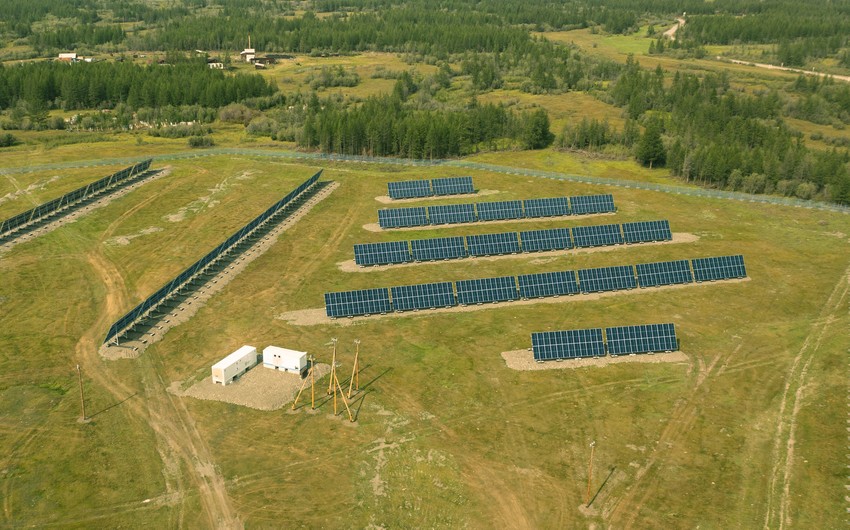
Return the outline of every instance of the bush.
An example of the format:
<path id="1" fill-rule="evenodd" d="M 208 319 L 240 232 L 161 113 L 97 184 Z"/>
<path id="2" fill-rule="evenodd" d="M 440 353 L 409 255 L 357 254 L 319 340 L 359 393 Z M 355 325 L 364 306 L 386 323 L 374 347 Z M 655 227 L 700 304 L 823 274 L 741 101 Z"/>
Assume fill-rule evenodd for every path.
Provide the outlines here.
<path id="1" fill-rule="evenodd" d="M 188 142 L 189 147 L 194 148 L 199 148 L 210 147 L 215 145 L 213 139 L 208 136 L 190 136 Z"/>
<path id="2" fill-rule="evenodd" d="M 8 147 L 16 145 L 19 143 L 18 139 L 13 135 L 9 133 L 0 134 L 0 148 L 4 147 Z"/>
<path id="3" fill-rule="evenodd" d="M 199 124 L 194 124 L 190 125 L 178 125 L 166 127 L 162 127 L 149 130 L 148 134 L 153 137 L 174 138 L 183 138 L 195 136 L 202 136 L 212 132 L 212 128 L 208 126 L 203 126 Z"/>

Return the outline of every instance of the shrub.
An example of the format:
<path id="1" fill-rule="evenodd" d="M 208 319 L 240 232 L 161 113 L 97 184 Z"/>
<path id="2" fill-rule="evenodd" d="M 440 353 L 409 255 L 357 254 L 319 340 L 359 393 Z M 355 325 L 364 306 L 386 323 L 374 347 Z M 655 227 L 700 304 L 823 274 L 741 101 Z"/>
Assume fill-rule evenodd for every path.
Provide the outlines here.
<path id="1" fill-rule="evenodd" d="M 4 147 L 8 147 L 16 145 L 19 143 L 18 139 L 13 135 L 9 133 L 0 134 L 0 148 Z"/>
<path id="2" fill-rule="evenodd" d="M 209 136 L 190 136 L 188 142 L 189 147 L 194 148 L 199 148 L 210 147 L 215 145 L 213 139 Z"/>

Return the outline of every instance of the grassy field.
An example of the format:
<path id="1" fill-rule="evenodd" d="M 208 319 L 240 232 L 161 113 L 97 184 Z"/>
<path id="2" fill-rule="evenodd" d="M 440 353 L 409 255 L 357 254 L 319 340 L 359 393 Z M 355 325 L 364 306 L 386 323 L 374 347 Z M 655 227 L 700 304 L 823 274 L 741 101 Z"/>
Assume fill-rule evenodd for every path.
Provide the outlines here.
<path id="1" fill-rule="evenodd" d="M 846 442 L 845 411 L 850 219 L 840 214 L 479 172 L 472 173 L 477 189 L 499 191 L 485 200 L 612 192 L 619 210 L 615 217 L 537 221 L 521 225 L 527 229 L 669 218 L 673 231 L 698 235 L 694 243 L 620 248 L 606 252 L 496 260 L 469 260 L 361 273 L 342 273 L 337 264 L 351 259 L 354 243 L 517 229 L 509 224 L 384 234 L 367 231 L 389 180 L 460 175 L 460 170 L 336 163 L 325 166 L 324 178 L 341 185 L 196 314 L 135 360 L 103 361 L 94 352 L 111 322 L 319 168 L 312 165 L 234 155 L 168 162 L 174 171 L 71 224 L 0 256 L 0 445 L 9 448 L 0 458 L 4 526 L 193 527 L 225 524 L 229 516 L 247 526 L 372 527 L 684 528 L 777 527 L 835 528 L 843 525 L 844 461 L 836 449 Z M 323 292 L 633 263 L 743 253 L 751 280 L 616 294 L 592 300 L 487 308 L 465 313 L 431 312 L 314 326 L 293 326 L 278 318 L 283 312 L 322 307 Z M 328 363 L 330 337 L 339 338 L 343 370 L 350 369 L 354 339 L 361 339 L 364 391 L 356 424 L 331 416 L 332 404 L 323 402 L 317 414 L 261 411 L 167 394 L 170 383 L 207 377 L 210 364 L 242 344 L 285 346 L 308 351 Z M 600 368 L 519 372 L 506 368 L 499 352 L 530 347 L 531 331 L 667 322 L 675 322 L 688 363 L 621 364 Z M 663 183 L 671 177 L 624 162 L 589 160 L 549 151 L 479 155 L 476 161 Z M 21 184 L 44 183 L 34 196 L 13 201 L 18 206 L 58 194 L 71 182 L 103 177 L 112 167 L 71 170 L 51 182 L 52 172 L 15 175 Z M 129 138 L 108 144 L 127 156 L 185 150 L 183 141 L 133 146 Z M 597 442 L 591 489 L 600 493 L 589 510 L 581 509 L 587 485 L 588 444 Z M 81 424 L 74 366 L 82 362 L 90 423 Z M 38 152 L 38 163 L 66 160 L 70 146 Z M 16 150 L 3 167 L 27 164 L 29 147 Z M 0 196 L 16 188 L 4 179 Z M 215 509 L 217 490 L 226 494 Z M 13 215 L 12 202 L 0 206 Z"/>

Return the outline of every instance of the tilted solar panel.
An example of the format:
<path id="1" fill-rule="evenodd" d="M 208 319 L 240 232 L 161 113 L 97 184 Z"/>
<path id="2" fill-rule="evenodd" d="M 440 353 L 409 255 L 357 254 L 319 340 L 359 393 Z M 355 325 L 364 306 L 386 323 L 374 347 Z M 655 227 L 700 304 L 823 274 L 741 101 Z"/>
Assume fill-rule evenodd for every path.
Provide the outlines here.
<path id="1" fill-rule="evenodd" d="M 582 293 L 587 293 L 628 289 L 632 289 L 636 287 L 636 283 L 633 266 L 619 266 L 585 269 L 578 270 L 579 280 L 579 286 Z"/>
<path id="2" fill-rule="evenodd" d="M 692 259 L 694 277 L 697 282 L 719 280 L 734 278 L 743 278 L 747 276 L 743 255 L 734 255 L 728 256 Z"/>
<path id="3" fill-rule="evenodd" d="M 513 201 L 482 202 L 476 204 L 477 216 L 479 221 L 503 220 L 518 219 L 523 218 L 522 201 L 515 200 Z"/>
<path id="4" fill-rule="evenodd" d="M 599 246 L 610 246 L 623 244 L 623 237 L 618 224 L 608 224 L 610 225 L 587 226 L 573 228 L 572 233 L 574 245 L 578 248 L 594 247 Z"/>
<path id="5" fill-rule="evenodd" d="M 492 255 L 513 254 L 521 252 L 517 233 L 515 232 L 477 235 L 466 235 L 468 251 L 471 256 L 481 256 Z"/>
<path id="6" fill-rule="evenodd" d="M 497 302 L 515 300 L 517 299 L 517 290 L 514 276 L 507 277 L 502 277 L 468 280 L 461 280 L 456 282 L 458 301 L 459 304 L 464 305 L 491 302 Z"/>
<path id="7" fill-rule="evenodd" d="M 446 224 L 470 223 L 476 221 L 474 204 L 455 204 L 449 205 L 432 206 L 428 208 L 428 214 L 430 223 L 435 225 Z"/>
<path id="8" fill-rule="evenodd" d="M 579 290 L 578 284 L 576 280 L 576 275 L 574 271 L 561 271 L 553 272 L 517 276 L 519 287 L 520 298 L 536 298 L 552 296 L 569 295 L 577 294 Z"/>
<path id="9" fill-rule="evenodd" d="M 570 204 L 572 215 L 581 215 L 599 213 L 607 213 L 616 211 L 612 194 L 604 194 L 602 195 L 576 196 L 570 198 Z"/>
<path id="10" fill-rule="evenodd" d="M 643 264 L 636 265 L 638 284 L 643 288 L 665 285 L 692 283 L 693 277 L 688 260 L 678 260 Z"/>
<path id="11" fill-rule="evenodd" d="M 532 252 L 571 249 L 573 246 L 569 228 L 557 228 L 553 229 L 549 229 L 519 232 L 523 252 Z"/>
<path id="12" fill-rule="evenodd" d="M 566 216 L 571 214 L 567 197 L 550 198 L 528 199 L 524 201 L 524 212 L 526 218 L 553 217 L 558 216 Z"/>
<path id="13" fill-rule="evenodd" d="M 396 242 L 388 242 L 361 244 L 354 244 L 354 250 L 355 260 L 356 264 L 362 266 L 392 264 L 403 263 L 412 261 L 411 255 L 407 241 L 398 241 Z"/>
<path id="14" fill-rule="evenodd" d="M 378 212 L 379 224 L 381 228 L 396 228 L 429 225 L 425 207 L 411 207 L 409 208 L 381 209 Z"/>
<path id="15" fill-rule="evenodd" d="M 532 346 L 534 360 L 540 362 L 550 360 L 568 359 L 605 356 L 605 348 L 601 328 L 570 330 L 532 333 Z"/>
<path id="16" fill-rule="evenodd" d="M 678 350 L 678 342 L 675 331 L 674 323 L 659 324 L 639 325 L 606 328 L 605 333 L 607 349 L 612 356 L 631 354 L 674 351 Z"/>
<path id="17" fill-rule="evenodd" d="M 407 311 L 421 309 L 426 309 L 455 306 L 457 304 L 453 290 L 453 284 L 449 282 L 436 283 L 391 287 L 392 304 L 394 311 Z"/>
<path id="18" fill-rule="evenodd" d="M 456 237 L 435 238 L 410 241 L 413 259 L 416 261 L 431 261 L 462 258 L 468 257 L 468 253 L 464 244 L 464 239 L 461 235 Z"/>
<path id="19" fill-rule="evenodd" d="M 392 310 L 389 298 L 389 291 L 386 287 L 361 290 L 325 293 L 326 315 L 333 318 L 342 317 L 386 313 Z"/>
<path id="20" fill-rule="evenodd" d="M 433 179 L 432 183 L 434 194 L 439 196 L 448 195 L 471 194 L 475 192 L 473 184 L 472 177 L 468 176 L 462 177 L 454 177 Z"/>
<path id="21" fill-rule="evenodd" d="M 649 221 L 625 223 L 622 226 L 625 243 L 636 243 L 660 241 L 669 241 L 673 239 L 668 220 L 660 220 L 658 221 Z"/>
<path id="22" fill-rule="evenodd" d="M 429 180 L 411 180 L 409 181 L 388 182 L 388 196 L 393 199 L 418 198 L 433 196 Z"/>

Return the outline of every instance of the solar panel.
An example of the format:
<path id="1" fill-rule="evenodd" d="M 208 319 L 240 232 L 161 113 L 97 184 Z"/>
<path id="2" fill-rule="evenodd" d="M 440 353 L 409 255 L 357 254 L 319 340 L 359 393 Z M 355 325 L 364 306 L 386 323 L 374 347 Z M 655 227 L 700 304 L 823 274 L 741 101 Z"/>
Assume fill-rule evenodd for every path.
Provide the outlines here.
<path id="1" fill-rule="evenodd" d="M 678 350 L 678 343 L 673 322 L 663 324 L 656 324 L 614 327 L 606 328 L 605 332 L 607 349 L 612 356 L 643 353 L 673 351 Z"/>
<path id="2" fill-rule="evenodd" d="M 623 237 L 618 224 L 577 227 L 572 229 L 572 233 L 575 246 L 579 248 L 602 246 L 610 246 L 624 243 Z"/>
<path id="3" fill-rule="evenodd" d="M 536 274 L 522 275 L 518 276 L 518 280 L 520 297 L 525 298 L 536 298 L 552 296 L 567 295 L 577 294 L 579 290 L 578 284 L 576 280 L 576 275 L 574 271 L 561 271 Z"/>
<path id="4" fill-rule="evenodd" d="M 378 211 L 379 224 L 381 228 L 395 228 L 417 226 L 423 226 L 429 224 L 425 207 L 412 207 L 408 208 L 382 209 Z"/>
<path id="5" fill-rule="evenodd" d="M 530 252 L 545 251 L 569 249 L 573 247 L 569 228 L 557 228 L 555 229 L 549 229 L 529 231 L 524 231 L 519 233 L 523 252 Z"/>
<path id="6" fill-rule="evenodd" d="M 455 204 L 449 205 L 432 206 L 428 208 L 428 212 L 430 223 L 435 225 L 444 224 L 455 224 L 476 222 L 474 204 Z"/>
<path id="7" fill-rule="evenodd" d="M 578 196 L 570 197 L 570 203 L 572 214 L 577 215 L 614 212 L 616 211 L 613 200 L 613 196 L 609 194 L 600 195 Z"/>
<path id="8" fill-rule="evenodd" d="M 520 248 L 518 235 L 515 231 L 508 233 L 489 234 L 479 235 L 470 235 L 466 236 L 468 250 L 471 256 L 479 256 L 509 254 L 520 252 Z"/>
<path id="9" fill-rule="evenodd" d="M 530 218 L 564 216 L 570 215 L 570 209 L 567 197 L 556 197 L 554 198 L 549 198 L 529 199 L 524 201 L 524 209 L 525 217 Z"/>
<path id="10" fill-rule="evenodd" d="M 668 220 L 661 220 L 659 221 L 649 221 L 626 223 L 622 225 L 625 243 L 637 243 L 659 241 L 669 241 L 673 239 Z"/>
<path id="11" fill-rule="evenodd" d="M 456 237 L 434 238 L 430 239 L 414 240 L 410 241 L 413 259 L 416 261 L 431 261 L 449 259 L 464 258 L 469 256 L 464 244 L 464 237 L 458 236 Z"/>
<path id="12" fill-rule="evenodd" d="M 477 215 L 479 221 L 519 219 L 524 217 L 522 206 L 522 201 L 516 200 L 512 201 L 501 201 L 476 203 Z"/>
<path id="13" fill-rule="evenodd" d="M 601 328 L 585 329 L 532 333 L 532 346 L 534 359 L 539 362 L 551 360 L 582 358 L 605 356 L 605 348 Z"/>
<path id="14" fill-rule="evenodd" d="M 641 288 L 652 287 L 663 285 L 681 284 L 693 282 L 693 278 L 688 260 L 678 260 L 643 264 L 636 265 L 638 282 Z"/>
<path id="15" fill-rule="evenodd" d="M 434 195 L 447 195 L 470 194 L 475 192 L 472 181 L 472 177 L 468 176 L 462 177 L 454 177 L 434 179 L 432 181 Z"/>
<path id="16" fill-rule="evenodd" d="M 429 309 L 441 307 L 449 307 L 457 305 L 451 282 L 442 282 L 440 283 L 434 283 L 393 287 L 391 289 L 393 310 L 398 311 L 407 311 L 421 309 Z"/>
<path id="17" fill-rule="evenodd" d="M 331 318 L 375 314 L 390 312 L 392 308 L 389 298 L 389 290 L 385 288 L 370 289 L 340 292 L 325 293 L 326 314 Z"/>
<path id="18" fill-rule="evenodd" d="M 395 199 L 415 198 L 426 197 L 433 195 L 430 185 L 430 181 L 426 180 L 411 180 L 409 181 L 388 182 L 388 194 L 390 198 Z"/>
<path id="19" fill-rule="evenodd" d="M 495 302 L 508 301 L 517 299 L 517 291 L 515 278 L 511 276 L 502 277 L 468 280 L 461 280 L 456 282 L 458 303 L 462 305 L 490 302 Z"/>
<path id="20" fill-rule="evenodd" d="M 743 255 L 734 255 L 728 256 L 704 258 L 699 258 L 692 260 L 694 275 L 696 282 L 720 280 L 732 278 L 742 278 L 747 276 Z"/>
<path id="21" fill-rule="evenodd" d="M 632 289 L 636 287 L 636 283 L 633 266 L 629 265 L 627 266 L 618 266 L 588 269 L 582 269 L 578 271 L 580 289 L 582 293 L 587 293 L 628 289 Z"/>
<path id="22" fill-rule="evenodd" d="M 354 244 L 354 254 L 356 264 L 362 266 L 403 263 L 413 261 L 409 250 L 407 241 L 398 241 L 396 242 L 388 242 L 361 244 Z"/>

